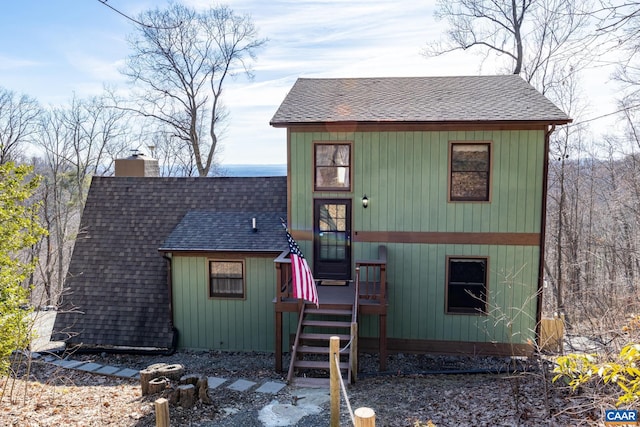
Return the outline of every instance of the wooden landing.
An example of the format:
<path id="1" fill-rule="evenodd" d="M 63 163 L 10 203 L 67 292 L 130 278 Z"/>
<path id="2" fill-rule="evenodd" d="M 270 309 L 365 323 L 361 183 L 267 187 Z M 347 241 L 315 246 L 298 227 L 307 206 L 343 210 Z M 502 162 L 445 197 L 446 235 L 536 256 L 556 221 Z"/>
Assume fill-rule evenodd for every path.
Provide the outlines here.
<path id="1" fill-rule="evenodd" d="M 321 285 L 317 286 L 319 304 L 321 308 L 340 310 L 347 306 L 352 307 L 355 294 L 355 284 L 349 281 L 347 285 L 340 286 L 330 285 Z M 359 301 L 360 314 L 375 314 L 386 313 L 387 303 L 375 298 L 371 298 L 361 293 L 361 297 Z M 282 297 L 279 302 L 275 297 L 273 301 L 276 312 L 299 312 L 299 299 Z M 360 287 L 363 290 L 368 289 L 372 290 L 380 285 L 378 284 L 370 284 L 361 282 Z"/>

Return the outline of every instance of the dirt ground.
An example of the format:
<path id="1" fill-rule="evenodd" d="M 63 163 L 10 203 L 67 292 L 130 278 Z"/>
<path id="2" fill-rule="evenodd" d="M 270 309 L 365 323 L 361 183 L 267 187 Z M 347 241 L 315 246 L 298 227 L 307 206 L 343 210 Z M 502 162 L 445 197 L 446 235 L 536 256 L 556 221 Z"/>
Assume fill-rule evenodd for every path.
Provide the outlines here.
<path id="1" fill-rule="evenodd" d="M 518 372 L 509 374 L 492 373 L 513 365 L 503 358 L 479 358 L 398 354 L 389 356 L 388 369 L 384 374 L 377 371 L 377 357 L 361 355 L 361 371 L 359 380 L 347 388 L 352 409 L 364 406 L 375 409 L 377 426 L 421 426 L 430 421 L 437 426 L 589 426 L 603 425 L 601 411 L 610 407 L 598 408 L 588 396 L 575 396 L 557 385 L 551 385 L 541 369 L 530 362 L 517 362 Z M 60 368 L 52 364 L 33 361 L 28 381 L 1 378 L 0 426 L 155 426 L 154 400 L 159 396 L 142 396 L 139 382 Z M 73 355 L 74 360 L 88 360 L 107 365 L 141 369 L 158 362 L 181 363 L 187 372 L 234 379 L 285 381 L 282 375 L 273 371 L 273 355 L 250 353 L 180 352 L 170 356 L 110 355 Z M 170 411 L 172 426 L 263 426 L 258 412 L 272 401 L 297 404 L 293 396 L 294 388 L 289 386 L 275 395 L 253 392 L 237 392 L 221 387 L 212 391 L 213 405 L 198 404 L 189 410 L 173 406 Z M 320 413 L 304 417 L 294 425 L 312 427 L 329 425 L 329 409 L 327 404 Z M 341 425 L 352 425 L 345 402 L 342 398 Z M 27 378 L 23 369 L 19 376 Z"/>

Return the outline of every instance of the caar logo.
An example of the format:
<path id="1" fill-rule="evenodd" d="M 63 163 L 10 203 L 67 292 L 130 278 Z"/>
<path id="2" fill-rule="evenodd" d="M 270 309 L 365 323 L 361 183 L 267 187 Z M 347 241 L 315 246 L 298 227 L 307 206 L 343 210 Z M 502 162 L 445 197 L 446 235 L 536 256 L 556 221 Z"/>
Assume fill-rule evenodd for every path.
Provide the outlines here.
<path id="1" fill-rule="evenodd" d="M 629 425 L 638 426 L 638 414 L 637 410 L 605 410 L 605 426 L 612 426 Z"/>

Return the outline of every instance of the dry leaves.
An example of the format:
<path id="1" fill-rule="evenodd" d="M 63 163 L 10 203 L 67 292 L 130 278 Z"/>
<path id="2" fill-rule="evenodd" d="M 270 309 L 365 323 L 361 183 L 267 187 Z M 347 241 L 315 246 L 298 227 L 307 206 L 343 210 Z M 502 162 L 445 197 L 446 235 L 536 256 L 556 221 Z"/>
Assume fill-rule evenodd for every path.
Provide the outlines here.
<path id="1" fill-rule="evenodd" d="M 401 375 L 362 375 L 358 382 L 348 388 L 352 407 L 366 406 L 376 410 L 377 426 L 425 426 L 430 419 L 437 426 L 480 426 L 597 425 L 602 422 L 597 411 L 580 410 L 575 398 L 556 388 L 546 389 L 540 373 L 513 375 L 476 374 L 472 375 L 424 375 L 415 373 L 446 365 L 459 369 L 468 368 L 469 361 L 430 358 L 426 356 L 408 356 L 392 355 L 389 361 L 390 371 Z M 64 369 L 49 364 L 35 363 L 29 382 L 0 379 L 0 390 L 5 390 L 0 406 L 0 426 L 57 426 L 155 426 L 153 396 L 142 397 L 138 381 L 121 379 Z M 246 353 L 180 352 L 172 356 L 81 356 L 98 363 L 139 369 L 160 362 L 183 364 L 188 372 L 234 379 L 267 380 L 282 381 L 282 377 L 273 371 L 273 355 Z M 197 405 L 189 410 L 171 408 L 171 425 L 210 426 L 261 426 L 256 413 L 274 398 L 282 402 L 294 402 L 289 387 L 275 396 L 252 392 L 232 392 L 223 387 L 213 392 L 214 406 Z M 297 426 L 315 427 L 329 424 L 329 408 L 321 414 L 301 419 Z M 375 360 L 364 356 L 361 365 L 365 372 L 375 373 Z M 490 367 L 501 361 L 475 360 L 475 366 Z M 341 417 L 344 425 L 351 425 L 344 402 Z M 9 401 L 11 386 L 13 401 Z"/>

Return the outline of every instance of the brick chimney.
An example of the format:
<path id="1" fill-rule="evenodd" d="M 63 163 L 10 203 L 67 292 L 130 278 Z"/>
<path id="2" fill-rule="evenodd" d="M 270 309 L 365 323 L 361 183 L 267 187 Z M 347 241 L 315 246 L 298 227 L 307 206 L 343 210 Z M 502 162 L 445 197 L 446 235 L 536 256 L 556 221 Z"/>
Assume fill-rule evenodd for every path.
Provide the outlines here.
<path id="1" fill-rule="evenodd" d="M 127 158 L 119 159 L 115 159 L 115 176 L 120 177 L 159 177 L 159 167 L 158 160 L 144 155 L 138 152 L 137 152 Z"/>

